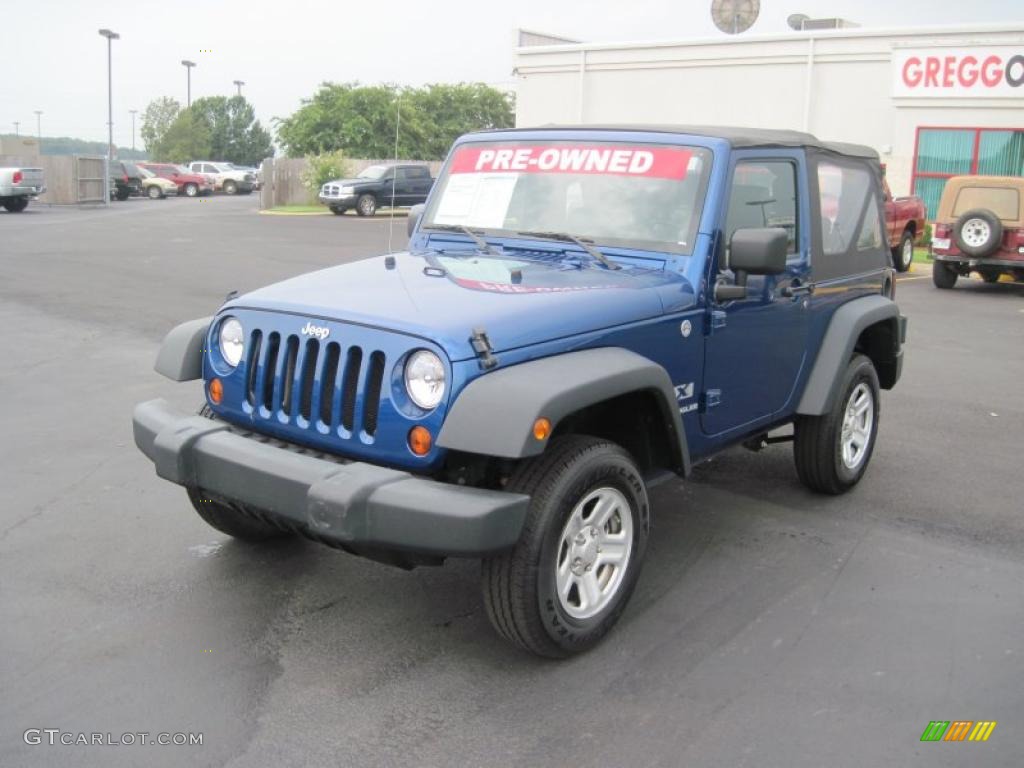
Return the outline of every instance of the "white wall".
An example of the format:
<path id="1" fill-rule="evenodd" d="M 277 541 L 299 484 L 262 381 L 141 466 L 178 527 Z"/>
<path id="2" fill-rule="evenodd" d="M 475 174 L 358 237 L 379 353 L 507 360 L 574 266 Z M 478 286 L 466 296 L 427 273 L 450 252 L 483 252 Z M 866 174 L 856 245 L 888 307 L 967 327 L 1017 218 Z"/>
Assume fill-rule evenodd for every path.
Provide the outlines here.
<path id="1" fill-rule="evenodd" d="M 881 153 L 894 194 L 909 194 L 916 126 L 1024 127 L 1024 87 L 1021 98 L 892 98 L 892 54 L 893 48 L 1014 44 L 1024 53 L 1024 22 L 1014 24 L 913 30 L 884 30 L 848 29 L 824 32 L 798 32 L 776 37 L 744 37 L 653 43 L 587 44 L 516 48 L 515 55 L 517 86 L 517 125 L 526 126 L 553 123 L 651 123 L 714 124 L 807 130 L 822 139 L 869 144 Z"/>

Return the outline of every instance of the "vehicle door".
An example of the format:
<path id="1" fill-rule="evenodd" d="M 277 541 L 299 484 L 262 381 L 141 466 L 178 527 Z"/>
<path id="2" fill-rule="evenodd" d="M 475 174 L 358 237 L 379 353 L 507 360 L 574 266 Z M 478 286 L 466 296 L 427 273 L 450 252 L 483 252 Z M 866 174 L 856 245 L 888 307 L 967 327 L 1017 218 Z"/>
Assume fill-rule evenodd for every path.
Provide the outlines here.
<path id="1" fill-rule="evenodd" d="M 409 197 L 406 203 L 412 205 L 425 202 L 432 185 L 429 169 L 423 166 L 409 167 L 407 171 L 409 178 Z"/>
<path id="2" fill-rule="evenodd" d="M 384 200 L 393 201 L 393 205 L 407 205 L 411 195 L 410 182 L 408 172 L 406 168 L 399 167 L 391 170 L 386 178 L 389 179 L 384 182 L 383 190 Z"/>
<path id="3" fill-rule="evenodd" d="M 788 231 L 789 250 L 785 273 L 778 275 L 748 275 L 745 299 L 716 301 L 711 294 L 700 426 L 707 435 L 728 438 L 730 432 L 744 433 L 766 423 L 790 401 L 805 362 L 808 325 L 807 285 L 810 261 L 809 215 L 806 158 L 800 150 L 747 150 L 732 153 L 726 202 L 721 218 L 713 282 L 733 283 L 736 277 L 728 266 L 729 241 L 736 229 L 780 227 Z"/>

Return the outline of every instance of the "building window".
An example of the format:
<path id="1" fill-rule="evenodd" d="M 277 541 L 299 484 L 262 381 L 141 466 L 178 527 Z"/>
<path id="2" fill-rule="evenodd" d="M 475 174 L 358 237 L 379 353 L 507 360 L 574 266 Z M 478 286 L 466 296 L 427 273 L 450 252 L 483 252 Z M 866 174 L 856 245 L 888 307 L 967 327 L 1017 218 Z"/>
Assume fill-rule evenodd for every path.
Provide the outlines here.
<path id="1" fill-rule="evenodd" d="M 952 176 L 969 174 L 976 175 L 1024 176 L 1024 129 L 951 128 L 921 127 L 918 131 L 914 162 L 913 193 L 922 197 L 927 207 L 928 219 L 934 219 L 946 180 Z"/>

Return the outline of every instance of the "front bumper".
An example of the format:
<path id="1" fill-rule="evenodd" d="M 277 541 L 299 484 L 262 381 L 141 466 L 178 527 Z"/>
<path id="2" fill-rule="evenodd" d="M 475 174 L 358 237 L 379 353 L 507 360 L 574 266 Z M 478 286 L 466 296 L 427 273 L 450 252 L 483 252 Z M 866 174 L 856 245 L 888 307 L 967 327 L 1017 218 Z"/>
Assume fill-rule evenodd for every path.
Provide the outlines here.
<path id="1" fill-rule="evenodd" d="M 443 483 L 375 465 L 312 455 L 306 450 L 237 429 L 223 421 L 178 412 L 162 399 L 139 403 L 132 416 L 135 444 L 154 464 L 158 477 L 246 505 L 286 522 L 314 538 L 344 547 L 388 550 L 435 556 L 484 556 L 507 550 L 518 540 L 529 502 L 528 496 Z"/>
<path id="2" fill-rule="evenodd" d="M 356 194 L 339 196 L 326 196 L 322 194 L 317 197 L 320 203 L 330 207 L 352 207 L 355 203 L 357 197 Z"/>

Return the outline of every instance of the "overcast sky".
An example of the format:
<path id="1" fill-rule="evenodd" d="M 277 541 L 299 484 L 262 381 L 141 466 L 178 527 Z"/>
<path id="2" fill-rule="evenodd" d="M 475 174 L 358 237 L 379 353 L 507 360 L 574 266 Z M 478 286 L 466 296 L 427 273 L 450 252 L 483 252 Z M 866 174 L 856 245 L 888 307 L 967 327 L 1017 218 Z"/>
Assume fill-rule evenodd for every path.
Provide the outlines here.
<path id="1" fill-rule="evenodd" d="M 429 82 L 481 81 L 512 88 L 512 51 L 518 26 L 590 41 L 648 40 L 720 36 L 710 19 L 710 0 L 418 0 L 386 0 L 374 3 L 313 0 L 4 0 L 1 11 L 0 132 L 11 132 L 17 119 L 22 133 L 36 133 L 34 110 L 42 110 L 42 135 L 106 140 L 106 41 L 97 34 L 103 26 L 121 34 L 113 45 L 114 136 L 119 146 L 131 145 L 130 108 L 142 111 L 151 99 L 165 95 L 186 101 L 186 72 L 180 60 L 193 59 L 192 97 L 233 94 L 232 80 L 246 80 L 243 92 L 268 128 L 273 116 L 287 116 L 324 81 L 394 82 L 414 85 Z M 1024 20 L 1024 4 L 1017 0 L 761 0 L 761 13 L 750 34 L 786 33 L 786 16 L 801 11 L 816 17 L 842 16 L 869 28 Z"/>

